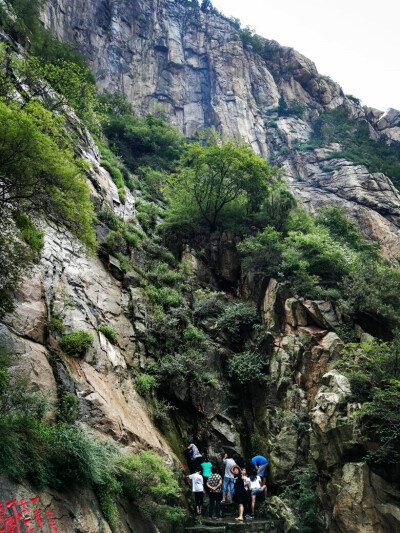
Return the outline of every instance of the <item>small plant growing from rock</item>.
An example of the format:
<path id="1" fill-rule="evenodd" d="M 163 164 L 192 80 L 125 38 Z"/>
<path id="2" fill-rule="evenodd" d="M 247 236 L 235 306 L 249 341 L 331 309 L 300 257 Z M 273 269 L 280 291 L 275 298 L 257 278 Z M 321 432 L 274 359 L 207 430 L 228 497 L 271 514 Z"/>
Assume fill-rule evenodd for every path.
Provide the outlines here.
<path id="1" fill-rule="evenodd" d="M 136 379 L 136 390 L 140 396 L 145 397 L 149 394 L 150 391 L 158 386 L 158 384 L 155 377 L 151 375 L 147 374 L 140 374 Z"/>
<path id="2" fill-rule="evenodd" d="M 104 324 L 98 328 L 98 331 L 102 333 L 112 344 L 115 344 L 115 342 L 117 338 L 117 334 L 115 330 L 109 326 Z"/>
<path id="3" fill-rule="evenodd" d="M 60 342 L 60 346 L 67 354 L 77 358 L 83 357 L 87 349 L 92 345 L 93 341 L 93 336 L 88 332 L 84 330 L 79 330 L 72 333 L 66 334 L 61 338 Z"/>
<path id="4" fill-rule="evenodd" d="M 48 328 L 49 326 L 49 331 L 53 334 L 57 335 L 58 334 L 64 334 L 66 330 L 66 328 L 59 314 L 57 313 L 52 313 L 50 318 Z"/>
<path id="5" fill-rule="evenodd" d="M 79 407 L 79 402 L 78 398 L 75 394 L 64 391 L 60 393 L 58 401 L 58 416 L 60 420 L 67 423 L 72 424 L 76 421 L 78 415 Z"/>

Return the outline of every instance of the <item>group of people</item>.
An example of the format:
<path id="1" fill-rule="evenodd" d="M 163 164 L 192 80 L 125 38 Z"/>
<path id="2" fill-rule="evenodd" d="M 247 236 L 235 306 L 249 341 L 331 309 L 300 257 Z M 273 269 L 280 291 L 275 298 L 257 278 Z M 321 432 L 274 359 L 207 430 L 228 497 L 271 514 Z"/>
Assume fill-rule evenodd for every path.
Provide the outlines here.
<path id="1" fill-rule="evenodd" d="M 257 494 L 267 494 L 266 483 L 268 460 L 259 454 L 251 459 L 251 467 L 248 474 L 247 469 L 238 465 L 239 456 L 234 454 L 230 458 L 226 452 L 223 457 L 224 473 L 223 479 L 218 472 L 217 468 L 202 456 L 195 444 L 191 443 L 187 448 L 190 474 L 187 478 L 192 485 L 192 491 L 194 495 L 196 510 L 196 514 L 201 515 L 204 501 L 204 491 L 209 495 L 209 518 L 212 520 L 215 508 L 217 521 L 221 519 L 221 504 L 233 502 L 238 505 L 238 517 L 234 518 L 237 521 L 250 520 L 254 518 Z"/>

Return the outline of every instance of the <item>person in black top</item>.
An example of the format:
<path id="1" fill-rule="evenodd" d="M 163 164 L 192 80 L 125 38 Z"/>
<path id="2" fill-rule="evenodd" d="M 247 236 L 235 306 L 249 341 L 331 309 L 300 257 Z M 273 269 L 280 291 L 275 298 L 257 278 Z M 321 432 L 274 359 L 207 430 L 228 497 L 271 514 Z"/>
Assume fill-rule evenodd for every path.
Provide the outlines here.
<path id="1" fill-rule="evenodd" d="M 238 521 L 243 521 L 243 517 L 244 507 L 247 502 L 247 495 L 243 478 L 241 473 L 241 469 L 236 465 L 234 465 L 231 470 L 234 475 L 235 479 L 235 489 L 234 500 L 238 505 L 239 516 L 234 519 Z"/>

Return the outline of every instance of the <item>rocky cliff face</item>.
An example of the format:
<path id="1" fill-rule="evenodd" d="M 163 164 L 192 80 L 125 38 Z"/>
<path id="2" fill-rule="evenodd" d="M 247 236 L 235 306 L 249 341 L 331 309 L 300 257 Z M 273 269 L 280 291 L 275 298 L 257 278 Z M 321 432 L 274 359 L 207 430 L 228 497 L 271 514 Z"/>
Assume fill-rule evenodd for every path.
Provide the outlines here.
<path id="1" fill-rule="evenodd" d="M 367 237 L 380 240 L 387 258 L 397 257 L 400 249 L 399 220 L 391 214 L 398 208 L 399 196 L 383 174 L 370 174 L 365 167 L 336 159 L 332 171 L 326 172 L 328 153 L 321 151 L 312 151 L 303 156 L 291 149 L 295 144 L 307 142 L 311 134 L 310 121 L 319 111 L 345 105 L 353 116 L 367 121 L 374 139 L 383 134 L 394 141 L 400 138 L 399 113 L 392 109 L 384 113 L 374 109 L 362 107 L 352 99 L 347 98 L 338 84 L 326 77 L 320 76 L 314 64 L 296 51 L 269 40 L 262 40 L 261 52 L 255 53 L 251 46 L 244 46 L 237 30 L 230 21 L 211 13 L 204 13 L 184 1 L 154 0 L 104 0 L 100 2 L 82 2 L 78 0 L 47 0 L 43 18 L 46 24 L 60 39 L 72 41 L 88 59 L 100 89 L 123 92 L 140 115 L 163 108 L 169 121 L 174 124 L 188 137 L 203 128 L 214 127 L 232 136 L 241 135 L 250 143 L 255 151 L 267 157 L 285 151 L 277 160 L 297 197 L 311 210 L 327 204 L 343 205 L 358 223 Z M 281 117 L 271 126 L 270 112 L 277 108 L 281 96 L 288 102 L 296 100 L 307 107 L 302 119 L 293 116 Z"/>
<path id="2" fill-rule="evenodd" d="M 79 422 L 102 438 L 116 440 L 125 450 L 154 448 L 171 464 L 183 459 L 181 452 L 193 430 L 214 463 L 224 448 L 247 455 L 250 434 L 256 435 L 271 461 L 270 489 L 281 492 L 291 471 L 310 462 L 317 473 L 317 487 L 320 505 L 320 530 L 335 533 L 393 532 L 400 528 L 400 494 L 394 485 L 384 480 L 363 461 L 365 451 L 358 435 L 348 380 L 333 369 L 342 341 L 334 331 L 342 322 L 341 311 L 330 303 L 300 299 L 274 280 L 242 275 L 234 240 L 226 234 L 212 244 L 208 264 L 188 248 L 182 253 L 192 272 L 190 302 L 196 289 L 209 285 L 220 291 L 219 279 L 257 304 L 266 338 L 263 354 L 270 381 L 268 386 L 254 384 L 249 395 L 231 385 L 224 366 L 229 353 L 229 338 L 217 329 L 213 317 L 203 317 L 201 325 L 213 341 L 206 362 L 211 378 L 200 391 L 188 384 L 169 383 L 168 399 L 176 409 L 168 412 L 167 423 L 155 425 L 142 398 L 136 392 L 133 378 L 157 355 L 150 338 L 149 302 L 136 273 L 123 275 L 116 260 L 88 257 L 74 238 L 46 226 L 45 248 L 40 263 L 34 266 L 17 293 L 15 312 L 1 324 L 0 334 L 6 345 L 19 356 L 16 371 L 28 372 L 33 388 L 55 399 L 58 383 L 79 397 Z M 100 88 L 125 93 L 140 115 L 163 107 L 168 118 L 188 136 L 205 127 L 216 127 L 230 135 L 242 134 L 259 154 L 276 157 L 293 191 L 310 210 L 333 204 L 345 205 L 367 236 L 380 240 L 388 258 L 400 256 L 400 196 L 384 174 L 370 174 L 365 167 L 338 158 L 329 161 L 330 169 L 326 170 L 326 160 L 335 147 L 299 152 L 292 149 L 296 142 L 307 142 L 311 135 L 310 119 L 320 110 L 345 104 L 352 115 L 368 120 L 373 136 L 384 134 L 396 141 L 399 137 L 399 115 L 393 110 L 383 113 L 362 107 L 344 96 L 338 85 L 319 76 L 313 63 L 295 51 L 264 40 L 261 54 L 243 46 L 236 29 L 225 19 L 170 0 L 104 0 L 96 3 L 73 0 L 48 0 L 43 17 L 46 24 L 60 39 L 74 41 L 88 58 Z M 66 532 L 92 533 L 110 530 L 89 490 L 73 496 L 45 490 L 40 500 L 55 510 Z M 99 165 L 100 155 L 89 135 L 82 134 L 78 145 L 82 155 L 92 166 L 89 177 L 93 198 L 127 220 L 135 214 L 135 197 L 126 189 L 127 200 L 122 204 L 109 173 Z M 95 336 L 94 345 L 81 361 L 59 352 L 57 342 L 47 329 L 51 311 L 59 315 L 69 330 L 87 330 Z M 303 117 L 279 117 L 273 126 L 268 122 L 269 111 L 277 108 L 281 96 L 308 106 Z M 121 532 L 155 531 L 154 526 L 121 502 Z M 278 497 L 271 501 L 271 513 L 284 522 L 283 531 L 299 531 L 292 513 Z M 3 481 L 0 491 L 1 499 L 31 497 L 33 488 Z M 113 346 L 97 328 L 107 322 L 118 334 Z M 138 253 L 133 258 L 139 265 L 147 259 Z M 233 297 L 218 293 L 223 302 Z M 98 227 L 100 241 L 104 228 Z"/>

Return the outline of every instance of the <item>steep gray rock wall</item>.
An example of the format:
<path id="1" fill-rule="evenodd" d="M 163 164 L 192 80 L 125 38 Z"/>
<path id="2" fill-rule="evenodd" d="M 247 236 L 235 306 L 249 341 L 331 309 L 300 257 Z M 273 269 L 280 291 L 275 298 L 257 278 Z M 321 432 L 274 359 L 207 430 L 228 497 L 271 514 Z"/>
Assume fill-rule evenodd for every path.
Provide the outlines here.
<path id="1" fill-rule="evenodd" d="M 256 150 L 266 156 L 286 148 L 289 152 L 278 160 L 291 187 L 309 210 L 334 203 L 347 206 L 367 234 L 382 241 L 388 257 L 399 256 L 399 196 L 385 175 L 369 173 L 365 168 L 342 160 L 331 161 L 332 171 L 324 169 L 327 153 L 324 149 L 301 153 L 290 150 L 295 142 L 306 142 L 311 135 L 310 119 L 315 110 L 346 103 L 354 116 L 367 117 L 376 136 L 381 131 L 396 138 L 398 115 L 363 109 L 344 98 L 340 86 L 319 76 L 313 63 L 291 49 L 266 40 L 262 56 L 244 48 L 234 28 L 226 20 L 183 7 L 180 3 L 165 0 L 84 2 L 76 0 L 50 0 L 46 5 L 44 20 L 60 38 L 74 41 L 87 56 L 101 89 L 123 91 L 141 115 L 162 105 L 168 118 L 189 136 L 205 126 L 214 126 L 231 135 L 242 134 Z M 273 334 L 273 352 L 269 361 L 272 397 L 267 397 L 264 390 L 255 390 L 251 409 L 243 416 L 252 416 L 271 460 L 271 482 L 282 487 L 292 469 L 307 462 L 308 449 L 322 479 L 318 489 L 324 506 L 325 527 L 331 533 L 351 533 L 356 515 L 359 526 L 355 531 L 388 532 L 398 527 L 399 493 L 361 462 L 347 462 L 347 441 L 351 441 L 353 414 L 344 378 L 330 373 L 341 341 L 332 330 L 340 323 L 339 313 L 328 303 L 297 300 L 272 280 L 267 288 L 243 285 L 243 289 L 260 301 L 265 329 Z M 118 281 L 97 258 L 87 257 L 69 236 L 47 228 L 45 250 L 40 264 L 33 269 L 17 295 L 16 312 L 7 318 L 0 333 L 18 356 L 20 368 L 29 373 L 33 388 L 56 395 L 56 383 L 48 351 L 55 339 L 46 338 L 50 301 L 69 329 L 86 329 L 95 335 L 94 345 L 81 362 L 61 354 L 58 361 L 58 379 L 65 379 L 65 387 L 72 386 L 80 401 L 79 422 L 103 437 L 112 438 L 127 449 L 149 447 L 160 450 L 169 462 L 174 457 L 166 438 L 155 428 L 142 400 L 138 396 L 129 370 L 143 368 L 146 357 L 152 357 L 143 340 L 147 332 L 145 293 L 142 288 Z M 227 354 L 226 339 L 218 335 L 211 364 L 217 383 L 201 394 L 171 384 L 171 394 L 182 406 L 175 418 L 181 446 L 195 417 L 199 420 L 213 462 L 225 446 L 241 452 L 241 430 L 239 411 L 233 400 L 221 361 Z M 49 492 L 42 494 L 43 502 L 57 501 L 57 512 L 66 519 L 65 527 L 90 532 L 109 531 L 90 492 L 81 495 L 82 509 L 76 499 Z M 90 177 L 92 193 L 127 219 L 134 213 L 135 199 L 127 193 L 127 202 L 123 206 L 109 174 L 98 166 L 99 154 L 88 137 L 80 146 L 83 156 L 93 164 Z M 277 106 L 280 95 L 298 100 L 309 106 L 304 118 L 280 117 L 275 128 L 266 125 L 269 110 Z M 236 281 L 235 257 L 227 243 L 219 242 L 214 245 L 222 276 Z M 106 321 L 119 333 L 114 347 L 96 328 Z M 188 252 L 199 276 L 213 282 L 209 267 Z M 4 484 L 3 495 L 29 496 L 31 488 Z M 124 521 L 122 531 L 141 530 L 132 517 Z"/>
<path id="2" fill-rule="evenodd" d="M 267 157 L 291 148 L 297 142 L 307 142 L 311 134 L 310 120 L 321 109 L 346 105 L 352 115 L 369 121 L 372 135 L 376 138 L 383 133 L 393 140 L 399 140 L 399 112 L 390 109 L 385 113 L 361 106 L 344 95 L 339 85 L 319 74 L 314 64 L 292 48 L 281 46 L 274 41 L 263 40 L 261 53 L 255 53 L 250 46 L 244 47 L 236 28 L 226 19 L 191 7 L 184 2 L 168 0 L 104 0 L 97 2 L 83 2 L 79 0 L 47 0 L 43 15 L 44 22 L 60 39 L 74 42 L 87 58 L 100 88 L 106 91 L 119 91 L 125 94 L 140 115 L 162 109 L 169 121 L 174 124 L 188 137 L 206 127 L 216 128 L 229 135 L 241 135 L 249 142 L 255 151 Z M 293 191 L 307 209 L 313 210 L 324 205 L 343 205 L 359 224 L 366 237 L 380 240 L 386 257 L 393 258 L 399 256 L 400 240 L 398 213 L 398 196 L 387 178 L 381 175 L 372 175 L 364 168 L 342 160 L 336 162 L 334 172 L 324 173 L 324 157 L 317 151 L 302 157 L 294 151 L 276 160 L 284 169 L 284 174 Z M 276 109 L 281 95 L 286 101 L 297 100 L 307 107 L 303 119 L 282 116 L 271 126 L 270 111 Z"/>

